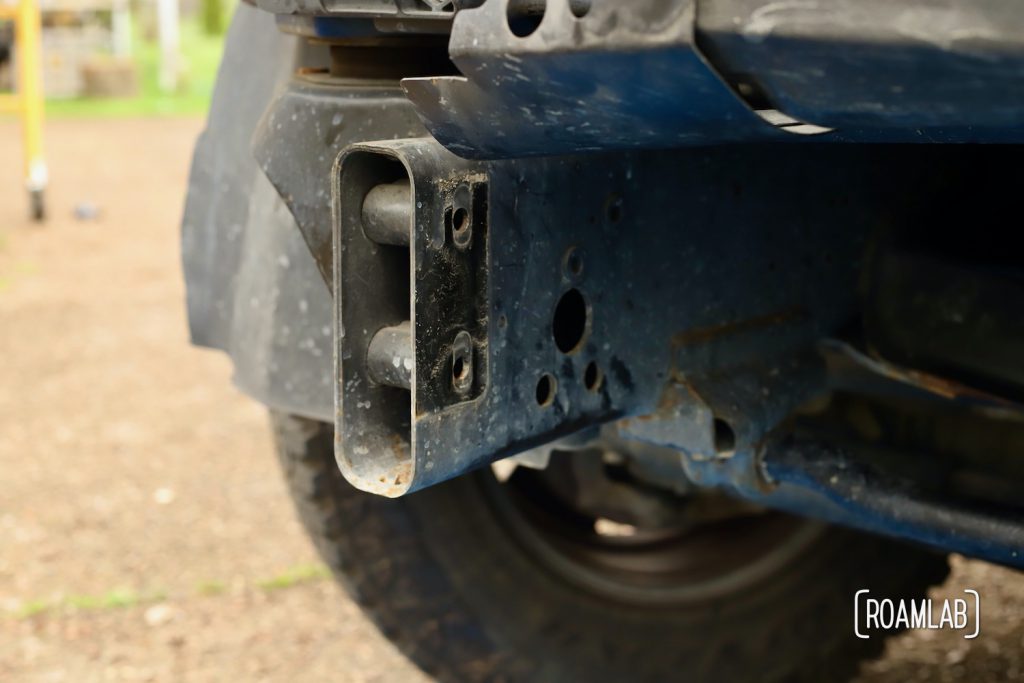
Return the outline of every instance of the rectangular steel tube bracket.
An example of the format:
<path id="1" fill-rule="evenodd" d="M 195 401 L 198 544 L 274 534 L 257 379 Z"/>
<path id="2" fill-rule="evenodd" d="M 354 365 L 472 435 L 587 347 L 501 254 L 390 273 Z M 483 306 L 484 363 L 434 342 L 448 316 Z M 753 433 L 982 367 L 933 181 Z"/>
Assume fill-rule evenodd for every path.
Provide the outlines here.
<path id="1" fill-rule="evenodd" d="M 421 424 L 437 413 L 454 410 L 481 397 L 487 382 L 488 299 L 487 278 L 488 237 L 486 176 L 477 165 L 457 158 L 429 139 L 414 139 L 355 145 L 342 152 L 335 167 L 334 278 L 336 297 L 336 362 L 337 456 L 342 473 L 358 488 L 393 497 L 444 477 L 442 463 L 432 455 L 437 439 L 423 438 Z M 408 225 L 408 241 L 395 238 L 396 215 L 404 211 Z M 395 348 L 404 338 L 394 331 L 411 328 L 408 350 Z M 373 221 L 378 215 L 391 223 L 390 234 L 383 233 Z M 410 192 L 371 192 L 376 188 L 393 188 L 409 182 Z"/>

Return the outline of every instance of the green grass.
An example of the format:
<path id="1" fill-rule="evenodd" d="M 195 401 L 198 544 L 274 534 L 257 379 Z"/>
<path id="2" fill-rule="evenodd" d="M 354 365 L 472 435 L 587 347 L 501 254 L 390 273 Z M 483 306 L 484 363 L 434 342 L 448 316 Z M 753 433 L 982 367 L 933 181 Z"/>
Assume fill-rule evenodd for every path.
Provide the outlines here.
<path id="1" fill-rule="evenodd" d="M 309 564 L 295 567 L 273 577 L 258 581 L 255 585 L 266 591 L 271 591 L 283 589 L 310 582 L 330 578 L 331 574 L 329 568 L 322 564 Z"/>
<path id="2" fill-rule="evenodd" d="M 70 595 L 52 599 L 34 599 L 26 602 L 9 614 L 17 619 L 25 619 L 41 615 L 90 612 L 99 612 L 124 609 L 157 603 L 167 599 L 168 593 L 164 591 L 139 592 L 128 589 L 115 589 L 99 595 L 81 594 Z M 293 566 L 276 575 L 256 580 L 249 585 L 268 593 L 332 578 L 328 566 L 318 563 Z M 195 586 L 194 596 L 213 597 L 224 594 L 227 590 L 227 584 L 220 580 L 205 580 Z M 179 597 L 193 597 L 187 594 Z"/>
<path id="3" fill-rule="evenodd" d="M 142 594 L 126 589 L 115 589 L 100 595 L 70 595 L 56 600 L 33 600 L 24 604 L 15 613 L 16 618 L 27 618 L 45 613 L 58 612 L 94 612 L 128 608 L 158 602 L 166 598 L 166 592 L 160 591 Z"/>
<path id="4" fill-rule="evenodd" d="M 46 113 L 48 117 L 128 117 L 194 115 L 205 114 L 208 108 L 223 47 L 223 37 L 205 34 L 197 17 L 183 19 L 181 24 L 182 82 L 178 92 L 171 94 L 161 93 L 158 84 L 159 62 L 159 47 L 155 41 L 146 41 L 136 32 L 134 43 L 134 56 L 139 72 L 139 95 L 131 98 L 77 98 L 46 101 Z"/>
<path id="5" fill-rule="evenodd" d="M 166 592 L 159 592 L 148 594 L 140 594 L 127 589 L 115 589 L 98 596 L 86 595 L 75 595 L 69 596 L 63 601 L 66 607 L 76 611 L 98 611 L 129 608 L 144 604 L 160 601 L 166 597 Z"/>
<path id="6" fill-rule="evenodd" d="M 24 604 L 16 611 L 15 616 L 19 618 L 28 618 L 48 611 L 52 609 L 52 602 L 44 600 L 33 600 Z"/>

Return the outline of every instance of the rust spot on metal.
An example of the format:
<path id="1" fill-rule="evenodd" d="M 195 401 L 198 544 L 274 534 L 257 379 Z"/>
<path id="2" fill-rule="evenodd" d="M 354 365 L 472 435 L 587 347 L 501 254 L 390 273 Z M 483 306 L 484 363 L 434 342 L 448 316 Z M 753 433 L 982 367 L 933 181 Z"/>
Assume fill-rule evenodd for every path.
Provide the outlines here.
<path id="1" fill-rule="evenodd" d="M 801 308 L 794 308 L 779 312 L 716 325 L 708 327 L 686 330 L 673 335 L 671 340 L 673 349 L 686 346 L 709 343 L 723 337 L 802 320 L 807 318 L 807 312 Z"/>
<path id="2" fill-rule="evenodd" d="M 915 386 L 929 392 L 950 400 L 965 398 L 993 404 L 1018 410 L 1022 408 L 1021 404 L 987 392 L 974 388 L 953 380 L 929 374 L 921 371 L 901 367 L 876 358 L 877 366 L 886 377 Z"/>
<path id="3" fill-rule="evenodd" d="M 388 487 L 381 493 L 388 497 L 395 497 L 405 494 L 412 477 L 412 464 L 411 460 L 408 460 L 396 466 L 385 476 L 381 478 L 381 483 Z"/>
<path id="4" fill-rule="evenodd" d="M 402 437 L 398 434 L 390 434 L 390 443 L 392 451 L 398 461 L 404 463 L 408 466 L 410 458 L 410 447 Z"/>
<path id="5" fill-rule="evenodd" d="M 827 340 L 823 345 L 824 349 L 840 353 L 856 363 L 871 371 L 888 378 L 923 390 L 949 400 L 966 399 L 1017 411 L 1024 410 L 1024 404 L 963 384 L 957 381 L 898 365 L 885 360 L 874 350 L 869 351 L 870 355 L 845 342 L 834 340 Z"/>
<path id="6" fill-rule="evenodd" d="M 681 331 L 671 336 L 671 347 L 669 375 L 673 382 L 687 385 L 691 394 L 697 393 L 688 384 L 685 376 L 678 368 L 678 353 L 681 348 L 711 343 L 725 337 L 736 335 L 780 325 L 790 324 L 808 319 L 807 311 L 799 306 L 781 311 L 706 327 Z"/>
<path id="7" fill-rule="evenodd" d="M 633 422 L 644 423 L 657 420 L 672 419 L 675 415 L 676 409 L 690 401 L 704 402 L 694 387 L 683 379 L 676 381 L 671 381 L 665 385 L 653 412 L 627 419 L 626 423 Z"/>
<path id="8" fill-rule="evenodd" d="M 636 417 L 635 419 L 640 422 L 645 422 L 661 418 L 663 416 L 667 416 L 672 415 L 677 407 L 683 404 L 683 398 L 676 383 L 670 383 L 664 387 L 654 412 Z"/>

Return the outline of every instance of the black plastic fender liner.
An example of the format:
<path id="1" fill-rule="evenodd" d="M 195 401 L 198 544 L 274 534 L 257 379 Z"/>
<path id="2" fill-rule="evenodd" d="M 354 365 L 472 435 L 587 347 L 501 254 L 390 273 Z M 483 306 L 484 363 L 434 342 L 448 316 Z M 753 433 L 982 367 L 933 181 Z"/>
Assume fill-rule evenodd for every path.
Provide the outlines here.
<path id="1" fill-rule="evenodd" d="M 299 61 L 306 65 L 318 57 L 313 47 L 278 30 L 272 15 L 240 3 L 229 31 L 206 128 L 198 140 L 192 165 L 182 225 L 182 258 L 186 283 L 189 326 L 193 343 L 226 351 L 234 361 L 234 383 L 247 394 L 275 408 L 328 421 L 333 414 L 331 297 L 289 210 L 260 169 L 251 153 L 251 137 L 268 103 L 287 82 Z"/>

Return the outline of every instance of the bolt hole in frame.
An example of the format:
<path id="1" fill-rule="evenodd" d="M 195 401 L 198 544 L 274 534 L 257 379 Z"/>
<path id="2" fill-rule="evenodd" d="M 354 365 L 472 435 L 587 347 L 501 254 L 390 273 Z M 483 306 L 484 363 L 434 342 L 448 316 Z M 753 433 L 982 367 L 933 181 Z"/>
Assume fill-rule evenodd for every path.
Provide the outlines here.
<path id="1" fill-rule="evenodd" d="M 604 374 L 596 362 L 592 361 L 586 366 L 583 377 L 584 385 L 588 391 L 596 393 L 601 389 L 604 378 Z"/>
<path id="2" fill-rule="evenodd" d="M 450 227 L 451 241 L 456 248 L 463 251 L 470 249 L 472 245 L 474 220 L 478 220 L 471 211 L 473 189 L 469 185 L 461 184 L 456 190 L 453 197 L 454 203 L 446 212 L 446 221 Z"/>
<path id="3" fill-rule="evenodd" d="M 464 231 L 468 226 L 469 217 L 468 212 L 465 208 L 460 207 L 455 210 L 453 218 L 453 226 L 455 231 L 460 233 Z"/>
<path id="4" fill-rule="evenodd" d="M 547 407 L 553 404 L 557 391 L 557 380 L 549 373 L 544 373 L 538 381 L 536 388 L 535 396 L 537 404 L 541 407 Z"/>
<path id="5" fill-rule="evenodd" d="M 515 36 L 522 38 L 528 37 L 536 31 L 542 23 L 546 9 L 546 0 L 509 0 L 507 5 L 506 14 L 508 27 Z"/>
<path id="6" fill-rule="evenodd" d="M 510 30 L 516 37 L 525 38 L 536 32 L 543 20 L 546 10 L 547 0 L 509 0 L 506 11 L 507 22 Z M 570 12 L 577 19 L 582 19 L 590 12 L 593 0 L 568 0 Z"/>
<path id="7" fill-rule="evenodd" d="M 461 238 L 465 235 L 470 226 L 470 220 L 468 210 L 462 207 L 455 209 L 452 219 L 453 237 L 457 243 L 462 242 Z"/>
<path id="8" fill-rule="evenodd" d="M 577 289 L 573 288 L 565 292 L 560 298 L 555 308 L 552 321 L 552 332 L 555 343 L 559 351 L 565 354 L 572 354 L 579 350 L 588 335 L 590 327 L 590 309 L 582 293 Z"/>
<path id="9" fill-rule="evenodd" d="M 570 0 L 569 5 L 572 15 L 578 19 L 581 19 L 589 13 L 592 5 L 592 0 Z"/>
<path id="10" fill-rule="evenodd" d="M 716 417 L 713 421 L 713 445 L 718 457 L 726 458 L 731 456 L 735 453 L 736 447 L 736 436 L 732 427 L 726 420 Z"/>
<path id="11" fill-rule="evenodd" d="M 582 275 L 584 268 L 583 256 L 581 250 L 575 246 L 571 246 L 566 252 L 564 257 L 563 268 L 567 277 L 572 278 L 578 278 Z"/>

